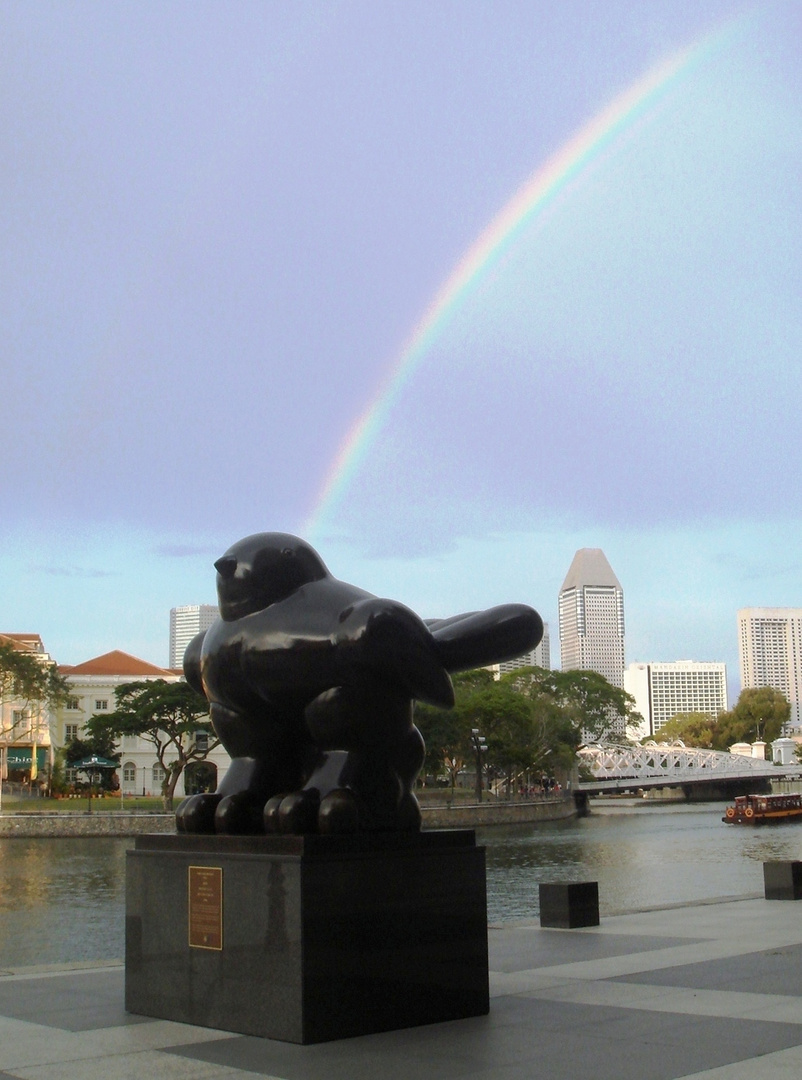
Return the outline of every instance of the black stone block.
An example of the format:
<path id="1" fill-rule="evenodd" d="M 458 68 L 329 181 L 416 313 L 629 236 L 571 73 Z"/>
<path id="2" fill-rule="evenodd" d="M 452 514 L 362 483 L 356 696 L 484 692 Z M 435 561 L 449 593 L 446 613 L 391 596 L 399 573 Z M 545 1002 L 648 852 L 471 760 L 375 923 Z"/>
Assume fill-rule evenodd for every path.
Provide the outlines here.
<path id="1" fill-rule="evenodd" d="M 599 925 L 599 913 L 598 882 L 573 883 L 541 883 L 539 887 L 540 923 L 542 927 L 571 929 Z"/>
<path id="2" fill-rule="evenodd" d="M 802 861 L 768 861 L 763 863 L 765 895 L 766 900 L 802 900 Z"/>
<path id="3" fill-rule="evenodd" d="M 137 838 L 135 850 L 128 852 L 126 912 L 126 1007 L 129 1012 L 297 1043 L 317 1042 L 486 1014 L 489 1004 L 484 849 L 476 847 L 473 831 L 340 837 L 158 835 Z M 198 926 L 190 924 L 189 867 L 214 868 L 209 881 L 222 881 L 220 904 L 213 898 L 223 940 L 210 933 L 208 946 L 198 945 Z"/>

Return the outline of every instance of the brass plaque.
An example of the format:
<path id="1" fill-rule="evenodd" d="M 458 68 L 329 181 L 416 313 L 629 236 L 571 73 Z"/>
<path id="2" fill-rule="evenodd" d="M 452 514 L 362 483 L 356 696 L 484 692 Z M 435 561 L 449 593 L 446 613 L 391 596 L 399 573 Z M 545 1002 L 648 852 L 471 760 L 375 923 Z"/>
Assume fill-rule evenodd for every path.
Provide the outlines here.
<path id="1" fill-rule="evenodd" d="M 188 912 L 189 946 L 202 949 L 223 950 L 223 914 L 222 867 L 188 866 Z"/>

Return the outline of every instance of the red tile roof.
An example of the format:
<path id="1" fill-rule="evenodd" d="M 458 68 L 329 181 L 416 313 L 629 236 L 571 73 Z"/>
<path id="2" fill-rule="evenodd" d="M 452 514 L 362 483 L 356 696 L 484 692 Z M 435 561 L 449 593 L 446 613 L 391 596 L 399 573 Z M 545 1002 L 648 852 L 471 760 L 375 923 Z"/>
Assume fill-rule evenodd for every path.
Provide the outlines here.
<path id="1" fill-rule="evenodd" d="M 40 635 L 29 633 L 0 633 L 0 643 L 9 644 L 20 651 L 27 650 L 37 652 L 44 652 L 44 646 Z"/>
<path id="2" fill-rule="evenodd" d="M 119 650 L 115 650 L 73 666 L 59 665 L 59 672 L 64 675 L 100 675 L 142 677 L 147 676 L 158 676 L 163 677 L 174 676 L 174 672 L 169 669 L 157 666 Z"/>

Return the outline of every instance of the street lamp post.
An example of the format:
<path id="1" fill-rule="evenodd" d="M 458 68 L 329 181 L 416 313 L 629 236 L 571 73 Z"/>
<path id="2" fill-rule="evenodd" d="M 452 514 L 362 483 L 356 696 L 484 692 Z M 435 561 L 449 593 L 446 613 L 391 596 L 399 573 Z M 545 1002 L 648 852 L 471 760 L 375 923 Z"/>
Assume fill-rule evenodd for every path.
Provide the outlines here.
<path id="1" fill-rule="evenodd" d="M 484 737 L 480 735 L 479 729 L 472 729 L 471 738 L 472 745 L 476 756 L 476 798 L 478 802 L 482 802 L 482 790 L 483 786 L 482 777 L 482 754 L 487 751 L 487 745 Z"/>

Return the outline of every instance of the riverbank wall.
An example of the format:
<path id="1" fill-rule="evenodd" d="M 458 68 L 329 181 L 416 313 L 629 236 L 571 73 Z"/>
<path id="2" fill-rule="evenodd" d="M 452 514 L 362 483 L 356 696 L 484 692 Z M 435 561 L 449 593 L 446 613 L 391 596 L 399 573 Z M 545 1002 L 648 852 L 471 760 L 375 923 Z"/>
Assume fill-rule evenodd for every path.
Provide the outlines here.
<path id="1" fill-rule="evenodd" d="M 133 836 L 150 833 L 171 833 L 175 831 L 174 814 L 127 814 L 118 812 L 68 813 L 52 814 L 33 812 L 0 814 L 0 837 L 76 837 Z M 470 828 L 567 820 L 577 815 L 572 798 L 559 798 L 510 803 L 482 803 L 463 805 L 422 806 L 423 828 L 428 830 Z"/>
<path id="2" fill-rule="evenodd" d="M 502 825 L 524 824 L 565 820 L 578 816 L 573 797 L 505 803 L 501 802 L 491 803 L 487 802 L 463 805 L 422 806 L 423 829 L 474 828 Z"/>
<path id="3" fill-rule="evenodd" d="M 104 812 L 67 813 L 53 814 L 31 812 L 0 815 L 0 838 L 10 837 L 33 838 L 100 837 L 122 837 L 153 833 L 171 833 L 175 831 L 175 814 L 132 814 Z"/>

